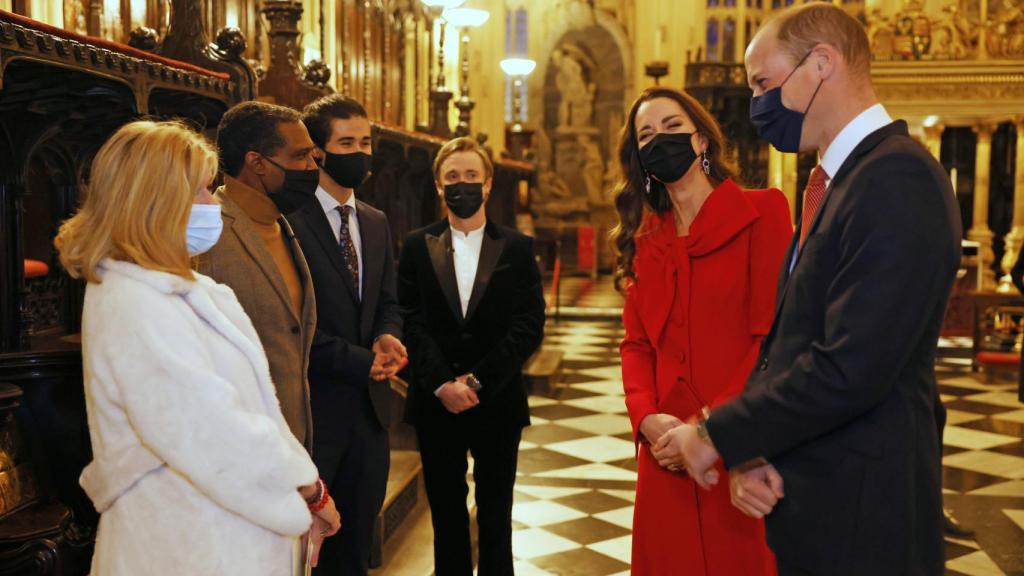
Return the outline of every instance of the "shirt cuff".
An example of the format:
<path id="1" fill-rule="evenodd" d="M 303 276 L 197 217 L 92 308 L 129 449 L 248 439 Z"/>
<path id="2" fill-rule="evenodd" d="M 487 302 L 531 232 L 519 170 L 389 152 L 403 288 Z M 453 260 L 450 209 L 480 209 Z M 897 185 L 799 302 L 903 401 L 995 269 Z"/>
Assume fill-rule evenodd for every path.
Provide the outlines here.
<path id="1" fill-rule="evenodd" d="M 435 389 L 434 394 L 437 397 L 439 397 L 441 390 L 450 382 L 447 382 Z"/>

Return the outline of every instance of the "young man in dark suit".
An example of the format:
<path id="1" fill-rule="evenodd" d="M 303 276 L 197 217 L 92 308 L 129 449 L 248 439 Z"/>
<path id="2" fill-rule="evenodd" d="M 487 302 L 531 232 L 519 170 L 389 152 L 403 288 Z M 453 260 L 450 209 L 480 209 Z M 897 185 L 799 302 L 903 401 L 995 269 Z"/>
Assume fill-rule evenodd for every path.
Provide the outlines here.
<path id="1" fill-rule="evenodd" d="M 364 108 L 354 99 L 335 93 L 305 107 L 303 121 L 316 148 L 314 154 L 320 169 L 320 184 L 315 193 L 317 199 L 288 216 L 308 262 L 317 304 L 317 325 L 310 356 L 309 371 L 314 443 L 313 456 L 344 520 L 339 536 L 325 542 L 316 575 L 367 575 L 374 523 L 384 501 L 390 458 L 388 432 L 390 405 L 389 379 L 404 365 L 406 352 L 402 342 L 402 321 L 395 292 L 395 266 L 387 217 L 380 211 L 354 198 L 354 189 L 367 177 L 372 159 L 371 128 Z"/>
<path id="2" fill-rule="evenodd" d="M 448 218 L 410 234 L 403 247 L 399 270 L 399 297 L 406 315 L 406 335 L 413 369 L 405 418 L 417 431 L 434 531 L 435 569 L 437 576 L 472 576 L 473 570 L 467 502 L 467 451 L 473 455 L 479 541 L 479 575 L 512 575 L 511 512 L 521 429 L 530 422 L 522 369 L 525 362 L 541 343 L 545 318 L 540 274 L 534 258 L 532 239 L 487 220 L 484 205 L 492 184 L 493 164 L 480 146 L 468 137 L 449 141 L 438 153 L 434 166 L 436 187 L 448 211 Z"/>
<path id="3" fill-rule="evenodd" d="M 767 539 L 776 555 L 780 574 L 881 575 L 942 574 L 943 566 L 940 446 L 937 431 L 935 402 L 939 402 L 934 372 L 938 336 L 952 283 L 960 262 L 961 219 L 949 179 L 937 161 L 909 136 L 906 122 L 893 122 L 877 100 L 871 83 L 869 46 L 862 24 L 831 3 L 811 3 L 784 12 L 761 28 L 746 52 L 746 69 L 754 96 L 750 115 L 761 136 L 783 152 L 818 151 L 821 163 L 812 171 L 805 194 L 803 215 L 782 270 L 775 321 L 762 346 L 761 358 L 740 397 L 712 411 L 706 421 L 670 430 L 658 445 L 665 465 L 685 465 L 691 476 L 704 486 L 717 480 L 711 466 L 720 456 L 729 470 L 733 503 L 751 516 L 766 517 Z"/>

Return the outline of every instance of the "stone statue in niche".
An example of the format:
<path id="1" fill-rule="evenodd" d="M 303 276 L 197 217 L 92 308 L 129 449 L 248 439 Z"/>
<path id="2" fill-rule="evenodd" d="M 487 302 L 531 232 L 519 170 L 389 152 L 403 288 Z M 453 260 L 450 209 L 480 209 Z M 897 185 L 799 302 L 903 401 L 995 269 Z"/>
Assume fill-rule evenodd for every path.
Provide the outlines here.
<path id="1" fill-rule="evenodd" d="M 592 126 L 593 109 L 596 87 L 593 82 L 587 82 L 584 68 L 582 63 L 565 50 L 555 50 L 552 55 L 552 62 L 557 67 L 556 84 L 560 97 L 558 124 L 559 128 Z"/>
<path id="2" fill-rule="evenodd" d="M 568 183 L 551 167 L 552 149 L 552 144 L 544 131 L 538 131 L 536 136 L 537 166 L 537 192 L 533 200 L 532 205 L 539 225 L 550 225 L 574 216 L 583 218 L 587 211 L 587 198 L 581 195 L 574 194 Z"/>
<path id="3" fill-rule="evenodd" d="M 551 13 L 560 15 L 566 23 L 568 29 L 583 29 L 588 27 L 594 25 L 595 21 L 593 0 L 555 0 Z"/>
<path id="4" fill-rule="evenodd" d="M 605 164 L 597 143 L 589 134 L 581 134 L 578 138 L 579 149 L 581 153 L 580 163 L 582 167 L 583 180 L 586 186 L 587 196 L 591 205 L 603 205 L 607 203 L 604 184 L 605 180 Z"/>

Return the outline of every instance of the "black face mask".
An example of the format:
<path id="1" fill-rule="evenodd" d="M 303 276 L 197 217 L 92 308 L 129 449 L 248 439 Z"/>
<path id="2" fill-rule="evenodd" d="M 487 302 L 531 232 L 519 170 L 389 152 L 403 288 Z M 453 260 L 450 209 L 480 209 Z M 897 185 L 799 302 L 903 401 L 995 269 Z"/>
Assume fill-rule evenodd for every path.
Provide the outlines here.
<path id="1" fill-rule="evenodd" d="M 285 174 L 284 182 L 280 190 L 273 192 L 268 192 L 268 196 L 278 208 L 282 215 L 290 214 L 300 209 L 308 202 L 315 198 L 315 193 L 319 183 L 320 169 L 304 170 L 297 170 L 287 169 L 268 157 L 264 157 L 271 163 Z"/>
<path id="2" fill-rule="evenodd" d="M 444 194 L 445 202 L 450 212 L 460 219 L 467 219 L 473 216 L 480 208 L 484 201 L 483 194 L 483 183 L 457 182 L 459 183 L 449 184 L 444 187 Z"/>
<path id="3" fill-rule="evenodd" d="M 325 157 L 320 164 L 323 169 L 338 185 L 347 188 L 355 188 L 363 182 L 370 171 L 372 156 L 362 152 L 358 152 L 343 154 L 336 154 L 325 151 Z"/>
<path id="4" fill-rule="evenodd" d="M 690 168 L 697 157 L 691 143 L 692 133 L 659 133 L 643 147 L 639 151 L 640 160 L 643 167 L 647 172 L 663 183 L 672 183 L 678 181 Z"/>

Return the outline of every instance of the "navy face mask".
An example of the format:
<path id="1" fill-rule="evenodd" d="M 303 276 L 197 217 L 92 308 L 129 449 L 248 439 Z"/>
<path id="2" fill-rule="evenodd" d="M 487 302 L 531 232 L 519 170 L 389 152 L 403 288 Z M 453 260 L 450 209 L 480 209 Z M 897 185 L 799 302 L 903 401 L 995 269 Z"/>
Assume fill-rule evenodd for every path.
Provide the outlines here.
<path id="1" fill-rule="evenodd" d="M 802 112 L 791 110 L 785 107 L 782 102 L 782 88 L 797 69 L 805 63 L 812 52 L 808 52 L 781 84 L 777 87 L 767 91 L 763 94 L 752 98 L 750 108 L 750 118 L 760 137 L 770 143 L 780 152 L 799 153 L 802 127 L 806 115 L 814 101 L 824 80 L 820 81 L 806 109 Z"/>

